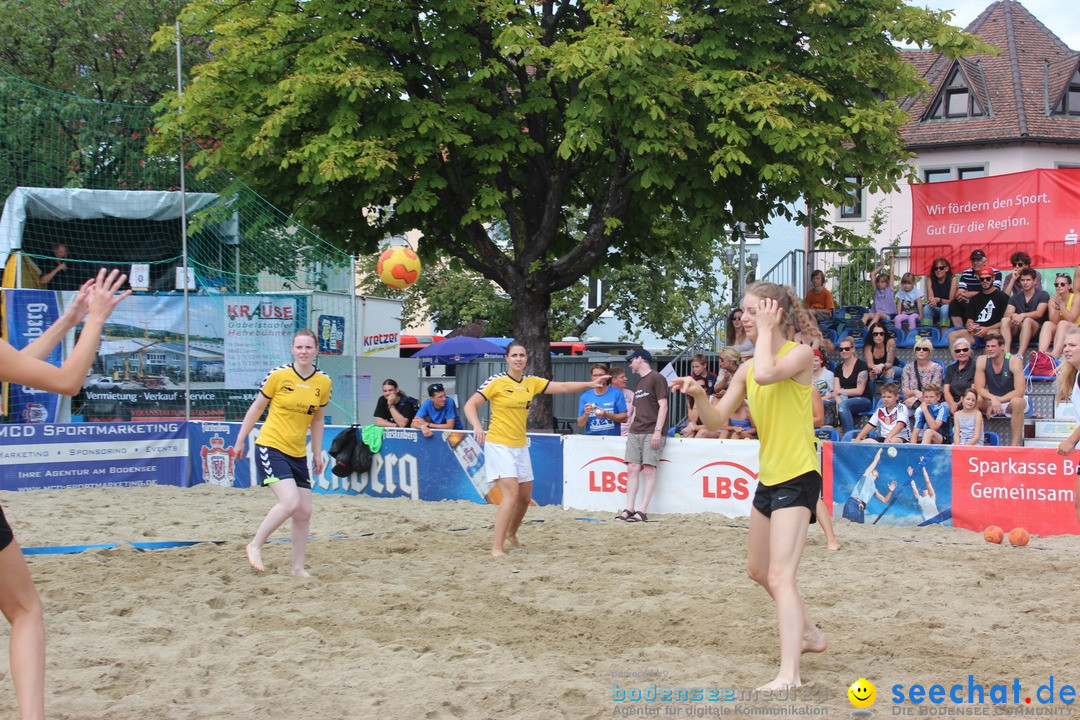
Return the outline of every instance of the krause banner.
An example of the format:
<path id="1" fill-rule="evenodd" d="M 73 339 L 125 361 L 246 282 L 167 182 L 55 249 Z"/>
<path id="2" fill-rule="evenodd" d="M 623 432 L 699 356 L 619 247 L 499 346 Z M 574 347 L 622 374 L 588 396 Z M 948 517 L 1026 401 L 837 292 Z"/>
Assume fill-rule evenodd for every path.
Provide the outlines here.
<path id="1" fill-rule="evenodd" d="M 968 268 L 970 252 L 977 248 L 985 249 L 991 266 L 1003 266 L 1010 253 L 1022 248 L 1030 254 L 1036 267 L 1075 266 L 1080 236 L 1080 168 L 1030 170 L 1018 173 L 955 181 L 912 185 L 912 231 L 911 235 L 912 267 L 927 269 L 935 256 L 942 255 L 957 269 Z"/>
<path id="2" fill-rule="evenodd" d="M 0 425 L 0 490 L 54 489 L 122 486 L 165 485 L 186 486 L 188 482 L 188 444 L 186 424 L 182 422 L 157 423 L 85 423 Z"/>
<path id="3" fill-rule="evenodd" d="M 718 440 L 668 439 L 657 472 L 657 485 L 649 510 L 658 513 L 684 513 L 717 512 L 729 517 L 749 516 L 753 494 L 757 487 L 759 442 L 751 440 Z M 566 507 L 615 513 L 626 507 L 627 466 L 625 460 L 626 437 L 607 437 L 565 436 L 563 465 L 564 479 L 563 502 Z"/>
<path id="4" fill-rule="evenodd" d="M 56 291 L 11 289 L 5 291 L 5 337 L 15 350 L 22 350 L 41 336 L 44 331 L 58 320 L 60 312 Z M 29 423 L 49 423 L 57 421 L 60 400 L 58 395 L 22 385 L 8 384 L 8 407 L 6 412 L 14 422 Z M 62 349 L 59 343 L 44 360 L 57 367 L 62 364 Z"/>

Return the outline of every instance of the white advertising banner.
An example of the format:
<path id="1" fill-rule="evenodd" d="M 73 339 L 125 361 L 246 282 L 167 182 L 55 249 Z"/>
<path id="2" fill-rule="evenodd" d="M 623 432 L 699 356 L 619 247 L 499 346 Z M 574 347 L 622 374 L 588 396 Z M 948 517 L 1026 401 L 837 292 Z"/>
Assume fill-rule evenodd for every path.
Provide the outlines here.
<path id="1" fill-rule="evenodd" d="M 226 389 L 247 389 L 258 387 L 268 371 L 277 365 L 291 362 L 291 339 L 297 328 L 297 298 L 286 296 L 228 296 L 223 299 L 226 312 L 224 346 L 225 383 Z M 276 362 L 268 364 L 267 358 L 281 358 Z"/>
<path id="2" fill-rule="evenodd" d="M 658 470 L 657 486 L 648 511 L 658 513 L 688 513 L 715 512 L 730 517 L 749 516 L 753 494 L 757 486 L 759 442 L 752 440 L 704 440 L 668 438 Z M 624 459 L 626 438 L 573 435 L 564 438 L 564 507 L 616 513 L 626 506 L 626 487 L 627 469 Z"/>

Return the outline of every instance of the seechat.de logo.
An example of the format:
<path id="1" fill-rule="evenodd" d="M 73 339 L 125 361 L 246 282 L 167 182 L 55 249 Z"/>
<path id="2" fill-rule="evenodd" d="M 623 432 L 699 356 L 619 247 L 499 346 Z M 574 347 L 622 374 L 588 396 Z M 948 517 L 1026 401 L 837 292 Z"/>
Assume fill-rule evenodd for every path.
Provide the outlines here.
<path id="1" fill-rule="evenodd" d="M 692 477 L 700 483 L 703 499 L 731 500 L 745 500 L 749 498 L 751 490 L 757 482 L 757 475 L 750 469 L 737 463 L 726 461 L 719 461 L 709 463 L 692 472 Z"/>

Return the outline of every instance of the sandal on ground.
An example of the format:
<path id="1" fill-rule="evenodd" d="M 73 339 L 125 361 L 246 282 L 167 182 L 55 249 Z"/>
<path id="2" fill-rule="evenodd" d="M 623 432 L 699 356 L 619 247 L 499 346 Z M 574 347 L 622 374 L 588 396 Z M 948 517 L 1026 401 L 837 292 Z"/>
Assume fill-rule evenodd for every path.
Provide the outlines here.
<path id="1" fill-rule="evenodd" d="M 639 511 L 636 511 L 626 518 L 626 522 L 646 522 L 648 519 L 647 515 L 643 512 Z"/>
<path id="2" fill-rule="evenodd" d="M 628 509 L 624 509 L 614 517 L 617 520 L 629 521 L 633 514 Z"/>

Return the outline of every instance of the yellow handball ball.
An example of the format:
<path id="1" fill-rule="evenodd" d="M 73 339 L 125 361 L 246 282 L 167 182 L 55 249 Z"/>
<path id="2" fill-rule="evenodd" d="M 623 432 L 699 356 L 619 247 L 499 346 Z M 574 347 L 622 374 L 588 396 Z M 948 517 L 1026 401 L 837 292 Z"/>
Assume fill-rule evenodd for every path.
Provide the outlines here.
<path id="1" fill-rule="evenodd" d="M 422 268 L 420 259 L 411 248 L 402 246 L 388 248 L 378 257 L 377 272 L 380 278 L 387 286 L 397 289 L 404 289 L 412 285 L 419 277 Z"/>

